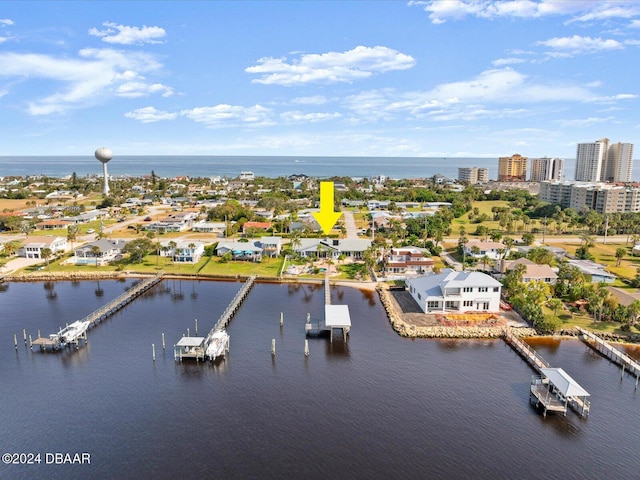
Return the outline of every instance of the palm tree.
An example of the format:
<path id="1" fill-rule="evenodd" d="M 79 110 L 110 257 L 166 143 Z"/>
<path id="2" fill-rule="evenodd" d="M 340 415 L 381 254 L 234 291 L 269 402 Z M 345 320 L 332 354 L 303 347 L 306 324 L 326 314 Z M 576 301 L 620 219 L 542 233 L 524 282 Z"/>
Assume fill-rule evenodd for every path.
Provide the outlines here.
<path id="1" fill-rule="evenodd" d="M 625 255 L 626 253 L 626 249 L 622 247 L 620 247 L 616 249 L 615 253 L 615 257 L 617 260 L 616 266 L 619 267 L 622 259 Z"/>
<path id="2" fill-rule="evenodd" d="M 195 262 L 195 252 L 196 244 L 192 242 L 191 241 L 188 245 L 189 251 L 190 249 L 190 254 L 193 262 Z"/>
<path id="3" fill-rule="evenodd" d="M 50 248 L 46 247 L 41 250 L 41 256 L 44 260 L 45 259 L 48 271 L 50 269 L 49 264 L 49 258 L 53 255 L 53 251 Z"/>
<path id="4" fill-rule="evenodd" d="M 98 266 L 98 262 L 101 251 L 100 247 L 97 245 L 93 245 L 91 248 L 91 252 L 95 259 L 95 263 L 96 269 Z"/>
<path id="5" fill-rule="evenodd" d="M 561 299 L 556 298 L 552 298 L 547 302 L 547 306 L 553 311 L 555 319 L 556 318 L 558 318 L 557 313 L 558 310 L 563 307 L 564 303 Z"/>

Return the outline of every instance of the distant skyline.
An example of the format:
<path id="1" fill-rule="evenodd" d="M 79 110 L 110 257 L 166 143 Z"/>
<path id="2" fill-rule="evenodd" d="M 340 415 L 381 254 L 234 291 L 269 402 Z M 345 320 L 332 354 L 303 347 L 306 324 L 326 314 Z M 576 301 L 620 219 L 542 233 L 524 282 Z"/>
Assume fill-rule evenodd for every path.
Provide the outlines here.
<path id="1" fill-rule="evenodd" d="M 577 144 L 606 138 L 637 144 L 640 136 L 639 89 L 636 70 L 640 59 L 640 1 L 620 1 L 448 0 L 444 1 L 295 1 L 186 2 L 2 1 L 0 5 L 0 155 L 92 155 L 96 148 L 106 146 L 117 155 L 223 155 L 497 157 L 511 156 L 575 158 Z"/>

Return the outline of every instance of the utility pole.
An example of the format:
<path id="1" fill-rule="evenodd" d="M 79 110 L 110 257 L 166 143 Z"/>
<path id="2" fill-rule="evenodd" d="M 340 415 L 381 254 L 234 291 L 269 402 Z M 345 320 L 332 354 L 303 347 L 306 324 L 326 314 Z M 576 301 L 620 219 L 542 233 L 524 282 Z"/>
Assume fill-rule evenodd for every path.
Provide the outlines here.
<path id="1" fill-rule="evenodd" d="M 543 225 L 543 236 L 542 243 L 544 246 L 545 242 L 546 230 L 547 222 L 547 218 L 545 215 Z"/>
<path id="2" fill-rule="evenodd" d="M 605 216 L 605 224 L 604 233 L 603 244 L 606 244 L 607 239 L 608 227 L 608 216 L 609 215 Z"/>

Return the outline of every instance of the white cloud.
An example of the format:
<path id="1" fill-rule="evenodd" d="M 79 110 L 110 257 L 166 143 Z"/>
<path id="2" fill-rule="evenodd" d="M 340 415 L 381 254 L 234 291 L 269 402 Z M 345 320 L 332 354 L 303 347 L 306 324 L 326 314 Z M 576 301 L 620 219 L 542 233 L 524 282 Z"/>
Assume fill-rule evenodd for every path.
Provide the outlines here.
<path id="1" fill-rule="evenodd" d="M 290 123 L 314 123 L 338 119 L 342 117 L 341 114 L 336 112 L 332 113 L 325 113 L 321 112 L 313 113 L 307 113 L 296 111 L 290 111 L 286 112 L 283 112 L 280 116 L 285 122 Z"/>
<path id="2" fill-rule="evenodd" d="M 538 82 L 510 68 L 485 70 L 473 79 L 442 84 L 429 91 L 401 92 L 391 89 L 368 91 L 346 98 L 345 105 L 356 117 L 352 122 L 363 122 L 383 119 L 388 120 L 403 112 L 417 118 L 431 118 L 440 120 L 469 119 L 495 115 L 502 117 L 524 113 L 522 105 L 550 102 L 581 102 L 595 97 L 586 87 Z M 506 104 L 519 106 L 517 107 L 497 106 Z"/>
<path id="3" fill-rule="evenodd" d="M 153 94 L 159 94 L 165 97 L 171 96 L 174 92 L 171 88 L 159 83 L 154 84 L 150 84 L 142 82 L 129 82 L 119 85 L 115 91 L 116 96 L 131 98 L 136 98 L 146 96 Z"/>
<path id="4" fill-rule="evenodd" d="M 640 28 L 640 20 L 636 19 L 633 19 L 629 25 L 630 28 Z"/>
<path id="5" fill-rule="evenodd" d="M 160 111 L 151 106 L 137 109 L 133 111 L 125 113 L 124 116 L 131 119 L 137 120 L 143 123 L 151 123 L 164 120 L 172 120 L 178 117 L 177 113 L 172 113 L 164 111 Z"/>
<path id="6" fill-rule="evenodd" d="M 518 58 L 500 58 L 502 59 L 497 59 L 493 61 L 492 60 L 492 65 L 499 67 L 499 66 L 503 66 L 507 65 L 524 63 L 526 60 Z"/>
<path id="7" fill-rule="evenodd" d="M 295 104 L 306 105 L 322 105 L 328 103 L 328 99 L 324 96 L 320 95 L 314 95 L 316 96 L 299 97 L 292 99 L 291 103 Z"/>
<path id="8" fill-rule="evenodd" d="M 153 44 L 162 43 L 162 39 L 166 36 L 166 32 L 163 28 L 155 26 L 149 26 L 135 27 L 122 25 L 118 25 L 112 22 L 104 22 L 102 25 L 109 28 L 102 30 L 95 28 L 91 28 L 88 33 L 93 36 L 101 37 L 102 41 L 111 44 L 132 45 Z"/>
<path id="9" fill-rule="evenodd" d="M 64 112 L 70 108 L 78 108 L 99 103 L 103 98 L 118 93 L 118 89 L 127 83 L 127 79 L 140 77 L 139 72 L 147 72 L 159 69 L 161 65 L 152 56 L 137 52 L 121 52 L 109 49 L 83 49 L 78 54 L 78 58 L 59 57 L 41 54 L 25 54 L 6 52 L 0 53 L 0 77 L 11 78 L 25 82 L 35 79 L 49 81 L 50 83 L 42 82 L 41 89 L 56 90 L 37 99 L 26 100 L 29 104 L 28 111 L 33 115 L 45 115 Z M 152 84 L 146 87 L 147 94 L 156 93 L 165 95 L 172 89 L 158 84 Z"/>
<path id="10" fill-rule="evenodd" d="M 564 120 L 560 120 L 559 123 L 562 127 L 585 127 L 598 124 L 612 122 L 616 117 L 591 117 L 583 119 Z"/>
<path id="11" fill-rule="evenodd" d="M 426 1 L 411 1 L 410 5 L 421 6 L 428 14 L 433 24 L 441 24 L 451 20 L 460 20 L 468 16 L 490 19 L 499 18 L 539 18 L 553 15 L 560 16 L 575 16 L 569 21 L 585 21 L 618 18 L 630 18 L 640 13 L 637 3 L 633 1 L 619 1 L 611 0 L 604 2 L 584 0 L 570 0 L 566 1 L 552 0 L 501 0 L 497 1 L 483 0 L 428 0 Z"/>
<path id="12" fill-rule="evenodd" d="M 254 126 L 261 126 L 274 124 L 270 118 L 272 110 L 260 105 L 256 105 L 249 107 L 220 104 L 212 107 L 199 107 L 191 109 L 182 110 L 180 114 L 198 123 L 202 123 L 211 127 L 218 127 L 245 125 Z"/>
<path id="13" fill-rule="evenodd" d="M 4 19 L 0 19 L 0 25 L 1 27 L 10 26 L 14 25 L 14 21 L 10 19 L 6 19 L 6 18 Z"/>
<path id="14" fill-rule="evenodd" d="M 322 54 L 303 54 L 299 58 L 290 61 L 285 57 L 280 58 L 268 57 L 262 58 L 257 61 L 257 65 L 246 68 L 246 73 L 259 74 L 260 78 L 252 80 L 254 83 L 273 84 L 288 86 L 301 85 L 309 83 L 323 83 L 328 84 L 350 82 L 371 77 L 373 75 L 390 71 L 407 69 L 415 66 L 415 60 L 410 56 L 389 48 L 380 46 L 372 47 L 359 46 L 345 52 L 329 52 Z"/>
<path id="15" fill-rule="evenodd" d="M 10 39 L 7 37 L 0 37 L 0 44 L 5 42 L 6 41 Z"/>
<path id="16" fill-rule="evenodd" d="M 557 37 L 542 41 L 537 42 L 536 44 L 546 46 L 557 50 L 564 53 L 571 54 L 592 53 L 607 50 L 613 50 L 625 48 L 622 43 L 612 39 L 606 39 L 586 37 L 578 35 L 574 35 L 571 37 Z"/>
<path id="17" fill-rule="evenodd" d="M 616 94 L 618 95 L 608 96 L 594 97 L 585 101 L 591 103 L 610 104 L 615 103 L 621 100 L 628 100 L 638 98 L 638 94 Z"/>

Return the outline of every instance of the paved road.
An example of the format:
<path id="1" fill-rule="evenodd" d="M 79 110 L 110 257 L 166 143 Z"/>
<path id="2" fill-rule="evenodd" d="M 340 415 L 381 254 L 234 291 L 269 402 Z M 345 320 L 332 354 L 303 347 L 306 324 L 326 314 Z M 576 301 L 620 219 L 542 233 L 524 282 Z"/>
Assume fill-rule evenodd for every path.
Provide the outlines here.
<path id="1" fill-rule="evenodd" d="M 344 223 L 347 233 L 346 238 L 351 239 L 358 239 L 358 231 L 354 217 L 352 212 L 343 210 L 342 213 L 344 217 Z"/>
<path id="2" fill-rule="evenodd" d="M 462 264 L 460 263 L 452 256 L 444 250 L 440 253 L 440 256 L 446 265 L 447 265 L 451 268 L 456 271 L 462 271 Z"/>

